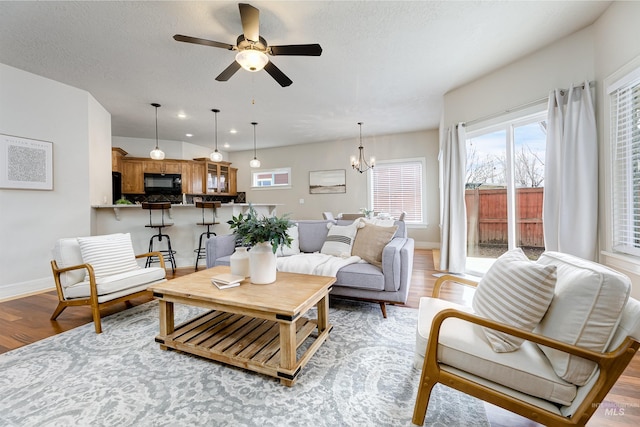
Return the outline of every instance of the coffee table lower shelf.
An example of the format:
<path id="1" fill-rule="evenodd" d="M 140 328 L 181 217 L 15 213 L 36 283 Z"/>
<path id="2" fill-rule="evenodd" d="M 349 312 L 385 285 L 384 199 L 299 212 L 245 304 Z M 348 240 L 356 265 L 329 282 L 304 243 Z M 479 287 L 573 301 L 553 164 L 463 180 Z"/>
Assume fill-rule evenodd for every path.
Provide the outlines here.
<path id="1" fill-rule="evenodd" d="M 333 326 L 329 325 L 324 331 L 318 333 L 317 320 L 301 317 L 296 320 L 296 365 L 291 369 L 285 369 L 280 366 L 280 322 L 256 318 L 244 315 L 213 310 L 203 314 L 176 327 L 173 333 L 166 336 L 158 335 L 155 340 L 164 349 L 171 348 L 249 370 L 278 378 L 286 385 L 292 385 L 300 371 L 310 358 L 327 338 Z"/>

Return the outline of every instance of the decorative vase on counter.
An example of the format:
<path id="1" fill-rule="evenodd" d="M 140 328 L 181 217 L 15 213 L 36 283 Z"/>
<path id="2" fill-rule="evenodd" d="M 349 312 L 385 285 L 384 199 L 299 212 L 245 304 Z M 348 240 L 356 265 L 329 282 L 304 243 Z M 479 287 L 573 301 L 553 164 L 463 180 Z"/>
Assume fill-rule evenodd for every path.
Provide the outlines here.
<path id="1" fill-rule="evenodd" d="M 250 267 L 249 254 L 246 247 L 237 247 L 234 253 L 230 257 L 230 262 L 231 274 L 245 277 L 245 278 L 250 276 Z"/>
<path id="2" fill-rule="evenodd" d="M 269 284 L 275 282 L 276 278 L 276 256 L 273 252 L 270 242 L 261 242 L 252 247 L 249 253 L 250 277 L 251 284 Z"/>

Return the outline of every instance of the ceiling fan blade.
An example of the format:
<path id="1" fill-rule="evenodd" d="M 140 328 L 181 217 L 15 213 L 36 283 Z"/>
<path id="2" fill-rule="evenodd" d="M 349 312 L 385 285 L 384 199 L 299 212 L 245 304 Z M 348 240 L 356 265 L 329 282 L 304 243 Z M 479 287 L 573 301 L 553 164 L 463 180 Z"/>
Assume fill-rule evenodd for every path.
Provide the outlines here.
<path id="1" fill-rule="evenodd" d="M 239 3 L 239 8 L 243 29 L 243 33 L 245 38 L 255 42 L 259 41 L 259 10 L 251 5 L 243 3 Z"/>
<path id="2" fill-rule="evenodd" d="M 320 56 L 322 52 L 322 47 L 318 44 L 304 44 L 300 45 L 293 45 L 271 46 L 269 48 L 269 53 L 272 55 L 287 55 L 310 56 Z"/>
<path id="3" fill-rule="evenodd" d="M 174 40 L 184 42 L 190 43 L 221 48 L 231 50 L 235 49 L 235 46 L 229 44 L 198 38 L 182 35 L 177 34 L 173 36 Z"/>
<path id="4" fill-rule="evenodd" d="M 241 66 L 238 62 L 234 60 L 226 69 L 215 78 L 215 80 L 220 81 L 228 81 L 241 67 Z"/>
<path id="5" fill-rule="evenodd" d="M 264 68 L 264 70 L 268 73 L 283 87 L 290 86 L 293 82 L 278 68 L 274 65 L 272 61 L 268 61 Z"/>

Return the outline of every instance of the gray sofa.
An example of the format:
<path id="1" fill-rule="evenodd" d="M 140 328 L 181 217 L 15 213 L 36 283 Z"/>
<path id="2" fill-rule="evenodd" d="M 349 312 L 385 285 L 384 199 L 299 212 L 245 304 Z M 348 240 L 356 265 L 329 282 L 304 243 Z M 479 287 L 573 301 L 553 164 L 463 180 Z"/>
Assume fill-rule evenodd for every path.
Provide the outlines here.
<path id="1" fill-rule="evenodd" d="M 397 304 L 402 304 L 406 302 L 410 285 L 413 264 L 414 248 L 414 239 L 407 237 L 405 221 L 394 221 L 398 228 L 393 238 L 385 247 L 383 251 L 381 268 L 364 262 L 344 266 L 338 272 L 330 295 L 341 297 L 375 302 L 379 303 L 384 317 L 386 318 L 386 303 Z M 347 225 L 353 222 L 349 220 L 293 220 L 298 224 L 299 244 L 302 253 L 311 253 L 320 251 L 328 233 L 327 223 L 332 222 L 338 225 Z M 235 235 L 231 234 L 211 237 L 206 244 L 207 268 L 219 265 L 229 265 L 229 258 L 235 249 Z"/>

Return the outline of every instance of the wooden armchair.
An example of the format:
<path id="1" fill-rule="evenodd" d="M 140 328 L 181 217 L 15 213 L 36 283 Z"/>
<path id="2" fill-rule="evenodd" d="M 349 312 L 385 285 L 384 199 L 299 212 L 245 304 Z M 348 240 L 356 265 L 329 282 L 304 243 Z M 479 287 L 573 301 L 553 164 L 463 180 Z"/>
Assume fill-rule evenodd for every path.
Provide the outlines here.
<path id="1" fill-rule="evenodd" d="M 127 302 L 132 299 L 148 294 L 147 287 L 166 280 L 166 276 L 164 260 L 160 253 L 156 252 L 134 255 L 129 234 L 113 234 L 115 235 L 97 236 L 82 238 L 67 238 L 59 239 L 54 249 L 54 259 L 51 264 L 59 302 L 50 319 L 55 320 L 67 307 L 87 305 L 91 307 L 96 333 L 102 333 L 100 308 L 122 302 Z M 159 256 L 160 267 L 141 268 L 134 260 L 151 256 Z M 80 240 L 84 245 L 81 249 Z"/>
<path id="2" fill-rule="evenodd" d="M 601 352 L 542 335 L 538 329 L 531 332 L 475 315 L 470 308 L 439 299 L 442 284 L 452 282 L 475 287 L 477 282 L 455 276 L 445 275 L 438 279 L 431 298 L 421 298 L 415 366 L 422 369 L 412 422 L 423 426 L 431 390 L 437 382 L 498 406 L 542 424 L 557 426 L 584 426 L 597 409 L 632 359 L 640 346 L 640 302 L 623 294 L 621 309 Z M 559 315 L 558 309 L 569 312 L 561 300 L 554 307 L 555 299 L 572 298 L 564 292 L 572 289 L 572 285 L 589 287 L 588 282 L 599 275 L 603 277 L 599 286 L 603 288 L 622 275 L 596 264 L 563 254 L 548 253 L 545 263 L 557 264 L 558 281 L 555 294 L 545 317 Z M 483 327 L 526 340 L 521 347 L 511 353 L 497 353 L 483 347 L 486 342 Z M 574 384 L 556 374 L 555 358 L 561 354 L 568 362 L 569 371 L 576 361 L 585 363 L 594 362 L 594 368 L 583 383 Z M 554 387 L 564 390 L 564 398 L 552 391 Z M 559 326 L 558 318 L 553 317 L 554 325 Z M 513 367 L 508 375 L 505 367 Z M 546 391 L 544 385 L 551 382 Z M 592 291 L 599 292 L 595 285 Z M 581 359 L 572 359 L 567 354 Z"/>

